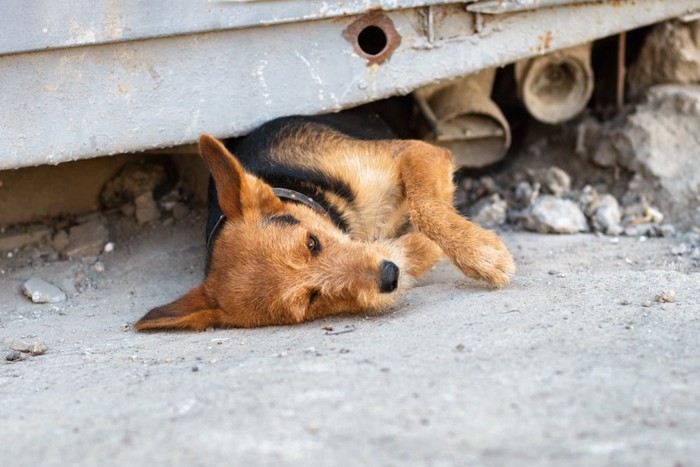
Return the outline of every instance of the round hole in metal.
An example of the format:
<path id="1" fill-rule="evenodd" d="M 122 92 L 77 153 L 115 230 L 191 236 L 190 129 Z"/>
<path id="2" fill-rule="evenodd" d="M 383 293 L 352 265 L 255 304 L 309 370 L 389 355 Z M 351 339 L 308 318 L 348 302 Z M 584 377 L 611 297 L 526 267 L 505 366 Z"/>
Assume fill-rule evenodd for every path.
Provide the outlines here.
<path id="1" fill-rule="evenodd" d="M 360 31 L 357 38 L 357 42 L 361 50 L 369 56 L 375 56 L 381 54 L 385 49 L 388 43 L 388 39 L 386 34 L 382 28 L 374 25 L 369 25 Z"/>

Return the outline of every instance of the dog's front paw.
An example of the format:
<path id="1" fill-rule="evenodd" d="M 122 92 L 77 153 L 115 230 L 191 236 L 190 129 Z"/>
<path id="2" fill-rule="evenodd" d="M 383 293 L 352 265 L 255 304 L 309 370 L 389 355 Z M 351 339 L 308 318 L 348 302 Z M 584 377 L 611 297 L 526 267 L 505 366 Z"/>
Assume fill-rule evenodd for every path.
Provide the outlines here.
<path id="1" fill-rule="evenodd" d="M 487 281 L 497 287 L 502 287 L 510 283 L 510 278 L 516 271 L 514 259 L 506 246 L 496 234 L 479 228 L 477 232 L 471 236 L 454 260 L 455 264 L 467 275 L 473 278 Z"/>

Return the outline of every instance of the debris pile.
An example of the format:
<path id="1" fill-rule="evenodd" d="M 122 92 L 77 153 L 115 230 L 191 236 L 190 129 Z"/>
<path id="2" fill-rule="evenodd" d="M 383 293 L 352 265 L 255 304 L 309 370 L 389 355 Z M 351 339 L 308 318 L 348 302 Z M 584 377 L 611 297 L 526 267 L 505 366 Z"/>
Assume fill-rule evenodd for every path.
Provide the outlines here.
<path id="1" fill-rule="evenodd" d="M 511 167 L 495 175 L 474 179 L 467 176 L 460 181 L 457 196 L 458 209 L 487 228 L 507 224 L 542 233 L 594 232 L 614 236 L 671 236 L 679 232 L 689 232 L 700 228 L 700 85 L 661 85 L 650 88 L 639 103 L 628 108 L 615 119 L 601 124 L 588 116 L 572 127 L 564 127 L 559 134 L 540 140 L 515 157 Z"/>
<path id="2" fill-rule="evenodd" d="M 36 223 L 6 227 L 0 226 L 0 257 L 11 258 L 20 251 L 27 252 L 36 260 L 46 260 L 50 261 L 92 258 L 97 259 L 100 255 L 113 251 L 116 245 L 111 239 L 108 216 L 121 215 L 128 219 L 132 219 L 140 225 L 153 224 L 160 222 L 164 225 L 187 219 L 191 211 L 187 204 L 188 200 L 180 186 L 174 182 L 167 164 L 137 162 L 132 164 L 127 164 L 117 175 L 105 184 L 100 197 L 104 209 L 100 212 L 94 212 L 76 216 L 69 216 L 53 219 L 46 223 Z"/>

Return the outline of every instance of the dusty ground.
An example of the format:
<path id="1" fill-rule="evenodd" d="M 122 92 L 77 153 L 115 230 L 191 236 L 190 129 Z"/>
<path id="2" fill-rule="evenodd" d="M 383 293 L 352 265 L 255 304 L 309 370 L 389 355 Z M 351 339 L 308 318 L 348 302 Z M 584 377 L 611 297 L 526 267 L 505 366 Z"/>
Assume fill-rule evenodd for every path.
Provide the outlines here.
<path id="1" fill-rule="evenodd" d="M 112 218 L 110 228 L 116 251 L 95 259 L 31 263 L 30 255 L 2 258 L 0 278 L 0 344 L 0 462 L 3 466 L 100 465 L 304 465 L 308 466 L 425 465 L 616 465 L 696 466 L 700 455 L 700 321 L 699 317 L 700 273 L 695 262 L 670 252 L 680 240 L 597 237 L 592 235 L 558 236 L 505 232 L 520 269 L 511 287 L 494 292 L 464 278 L 449 264 L 443 263 L 404 298 L 399 308 L 380 315 L 338 317 L 291 327 L 185 333 L 136 334 L 127 326 L 152 306 L 174 299 L 202 279 L 202 220 L 191 219 L 168 226 L 136 227 L 133 221 Z M 62 287 L 70 297 L 59 304 L 34 305 L 19 293 L 20 284 L 31 277 L 40 277 Z M 13 340 L 43 340 L 49 351 L 19 362 L 4 361 Z M 661 291 L 675 290 L 676 303 L 657 303 L 654 296 Z"/>

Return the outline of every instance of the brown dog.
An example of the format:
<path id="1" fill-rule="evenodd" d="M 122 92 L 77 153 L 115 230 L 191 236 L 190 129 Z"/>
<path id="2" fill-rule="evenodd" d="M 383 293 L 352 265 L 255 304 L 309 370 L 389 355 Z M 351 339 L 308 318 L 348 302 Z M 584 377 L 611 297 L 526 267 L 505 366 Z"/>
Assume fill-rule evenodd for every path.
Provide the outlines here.
<path id="1" fill-rule="evenodd" d="M 181 328 L 200 330 L 218 326 L 247 327 L 296 323 L 338 313 L 383 309 L 396 303 L 399 294 L 445 255 L 465 274 L 500 287 L 506 285 L 515 269 L 513 258 L 498 236 L 463 219 L 453 208 L 453 164 L 448 150 L 415 140 L 379 139 L 375 128 L 364 133 L 322 117 L 289 117 L 268 123 L 243 140 L 234 157 L 221 142 L 206 134 L 200 138 L 200 152 L 214 179 L 216 192 L 207 235 L 213 246 L 205 282 L 172 303 L 152 309 L 133 326 L 138 330 Z"/>

